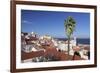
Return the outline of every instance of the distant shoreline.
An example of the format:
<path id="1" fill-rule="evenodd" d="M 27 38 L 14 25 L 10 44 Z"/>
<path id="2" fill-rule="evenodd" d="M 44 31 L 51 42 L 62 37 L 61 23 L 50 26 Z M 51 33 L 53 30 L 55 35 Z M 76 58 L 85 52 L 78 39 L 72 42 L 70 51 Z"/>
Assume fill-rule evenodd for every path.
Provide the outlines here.
<path id="1" fill-rule="evenodd" d="M 76 38 L 77 45 L 78 44 L 83 44 L 84 45 L 85 44 L 90 45 L 90 38 Z M 61 40 L 65 41 L 69 39 L 65 38 L 55 38 L 53 39 Z M 73 39 L 72 37 L 71 39 Z"/>

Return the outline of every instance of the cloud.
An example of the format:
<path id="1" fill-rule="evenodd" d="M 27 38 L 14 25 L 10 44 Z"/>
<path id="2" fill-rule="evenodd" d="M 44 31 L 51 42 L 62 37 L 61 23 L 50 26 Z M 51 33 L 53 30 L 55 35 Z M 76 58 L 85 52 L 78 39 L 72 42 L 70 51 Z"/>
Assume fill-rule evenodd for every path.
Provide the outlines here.
<path id="1" fill-rule="evenodd" d="M 22 19 L 22 23 L 25 24 L 32 24 L 32 22 L 31 21 L 23 20 Z"/>

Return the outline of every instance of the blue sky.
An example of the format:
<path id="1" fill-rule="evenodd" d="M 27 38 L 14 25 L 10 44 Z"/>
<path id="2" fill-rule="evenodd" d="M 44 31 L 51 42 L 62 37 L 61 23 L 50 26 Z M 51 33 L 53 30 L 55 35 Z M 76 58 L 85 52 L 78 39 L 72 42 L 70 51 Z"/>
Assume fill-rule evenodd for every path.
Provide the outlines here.
<path id="1" fill-rule="evenodd" d="M 76 12 L 64 12 L 48 11 L 41 11 L 25 10 L 21 10 L 21 28 L 22 32 L 33 32 L 31 31 L 35 32 L 40 35 L 44 35 L 46 34 L 50 35 L 54 37 L 67 37 L 65 33 L 64 26 L 64 20 L 69 16 L 71 16 L 75 19 L 76 23 L 76 28 L 73 34 L 73 36 L 80 37 L 89 38 L 90 36 L 90 13 L 84 13 L 80 12 L 82 13 Z"/>

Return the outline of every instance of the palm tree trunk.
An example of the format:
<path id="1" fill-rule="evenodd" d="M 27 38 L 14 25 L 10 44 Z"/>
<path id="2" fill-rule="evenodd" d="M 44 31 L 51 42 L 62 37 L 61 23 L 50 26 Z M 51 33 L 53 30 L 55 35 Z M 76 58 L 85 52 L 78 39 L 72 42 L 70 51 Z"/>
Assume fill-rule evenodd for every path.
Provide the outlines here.
<path id="1" fill-rule="evenodd" d="M 70 37 L 68 37 L 68 58 L 69 60 L 69 56 L 70 46 Z"/>

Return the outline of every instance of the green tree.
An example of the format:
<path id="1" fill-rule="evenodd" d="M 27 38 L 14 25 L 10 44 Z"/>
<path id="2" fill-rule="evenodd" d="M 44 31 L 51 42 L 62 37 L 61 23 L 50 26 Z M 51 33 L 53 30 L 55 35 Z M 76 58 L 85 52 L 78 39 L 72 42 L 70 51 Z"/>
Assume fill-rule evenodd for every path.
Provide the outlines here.
<path id="1" fill-rule="evenodd" d="M 65 30 L 65 32 L 68 38 L 68 54 L 69 56 L 70 46 L 70 40 L 71 36 L 73 33 L 75 29 L 76 23 L 73 17 L 69 16 L 64 22 Z"/>

